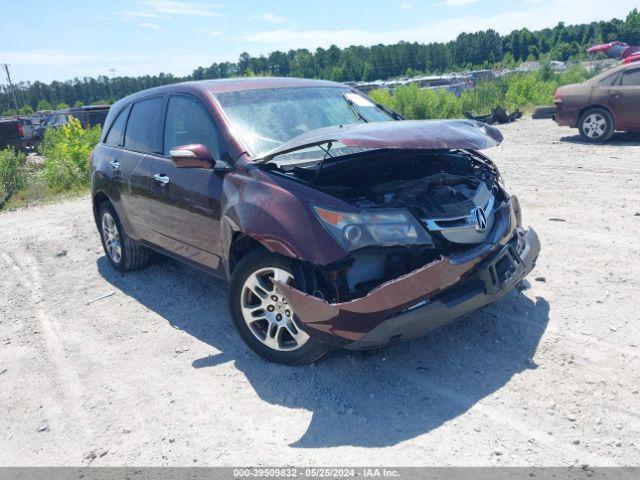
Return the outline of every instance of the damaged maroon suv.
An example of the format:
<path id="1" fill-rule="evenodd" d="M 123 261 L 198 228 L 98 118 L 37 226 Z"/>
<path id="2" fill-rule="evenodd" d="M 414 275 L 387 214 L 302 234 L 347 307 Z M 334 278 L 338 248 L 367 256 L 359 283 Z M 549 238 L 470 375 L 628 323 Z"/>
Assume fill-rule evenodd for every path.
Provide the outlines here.
<path id="1" fill-rule="evenodd" d="M 244 341 L 257 353 L 275 362 L 296 364 L 312 362 L 333 347 L 365 349 L 416 338 L 489 303 L 508 292 L 533 269 L 540 247 L 535 231 L 523 229 L 519 201 L 504 190 L 497 167 L 478 151 L 498 144 L 503 139 L 498 129 L 473 121 L 408 121 L 345 85 L 321 81 L 273 78 L 190 82 L 143 91 L 119 101 L 111 109 L 100 141 L 91 159 L 93 210 L 107 258 L 113 267 L 123 272 L 143 267 L 154 250 L 230 280 L 229 303 L 231 317 Z"/>

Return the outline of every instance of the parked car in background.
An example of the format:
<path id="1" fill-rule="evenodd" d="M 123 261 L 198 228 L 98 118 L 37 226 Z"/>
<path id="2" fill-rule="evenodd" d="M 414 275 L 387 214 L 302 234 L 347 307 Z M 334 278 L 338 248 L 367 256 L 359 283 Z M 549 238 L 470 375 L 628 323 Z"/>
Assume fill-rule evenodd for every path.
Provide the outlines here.
<path id="1" fill-rule="evenodd" d="M 560 87 L 555 94 L 556 111 L 554 117 L 555 121 L 560 125 L 578 128 L 583 139 L 590 142 L 603 142 L 607 140 L 617 131 L 633 131 L 640 132 L 640 63 L 630 63 L 605 72 L 591 79 L 579 84 L 573 84 Z"/>
<path id="2" fill-rule="evenodd" d="M 66 125 L 71 117 L 78 119 L 84 128 L 89 128 L 98 125 L 103 126 L 107 117 L 110 107 L 109 105 L 89 105 L 91 106 L 78 107 L 61 110 L 51 113 L 41 125 L 36 127 L 33 132 L 31 144 L 37 147 L 44 139 L 44 136 L 47 129 Z"/>
<path id="3" fill-rule="evenodd" d="M 121 273 L 145 266 L 152 249 L 229 280 L 230 314 L 242 338 L 254 351 L 272 361 L 291 364 L 310 363 L 332 348 L 365 349 L 416 338 L 506 294 L 533 269 L 541 246 L 534 231 L 523 227 L 518 199 L 506 192 L 495 164 L 477 151 L 500 143 L 503 135 L 495 128 L 472 120 L 408 121 L 347 86 L 331 82 L 297 79 L 253 78 L 181 83 L 143 91 L 118 101 L 111 109 L 100 141 L 91 155 L 92 200 L 95 220 L 108 262 Z"/>
<path id="4" fill-rule="evenodd" d="M 35 130 L 38 126 L 31 118 L 27 117 L 20 117 L 17 119 L 20 124 L 22 128 L 22 132 L 25 145 L 28 148 L 32 147 L 34 138 L 33 135 Z"/>
<path id="5" fill-rule="evenodd" d="M 25 149 L 25 145 L 22 122 L 16 118 L 6 118 L 4 119 L 0 119 L 0 150 L 10 148 L 17 151 L 21 151 Z"/>

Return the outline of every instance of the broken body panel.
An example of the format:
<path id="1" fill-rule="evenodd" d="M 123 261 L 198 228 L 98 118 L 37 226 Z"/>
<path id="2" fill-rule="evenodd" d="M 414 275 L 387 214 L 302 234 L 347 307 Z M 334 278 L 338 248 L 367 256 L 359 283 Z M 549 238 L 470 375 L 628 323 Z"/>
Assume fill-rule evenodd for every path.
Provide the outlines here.
<path id="1" fill-rule="evenodd" d="M 338 142 L 344 146 L 374 149 L 331 159 L 324 172 L 315 171 L 311 176 L 297 167 L 284 173 L 280 167 L 270 170 L 279 181 L 293 181 L 295 188 L 311 188 L 317 196 L 327 192 L 332 202 L 321 202 L 321 206 L 342 211 L 352 209 L 360 212 L 387 206 L 407 207 L 420 218 L 423 189 L 441 188 L 452 192 L 451 198 L 440 195 L 436 199 L 444 215 L 460 214 L 460 209 L 469 209 L 481 191 L 491 196 L 491 202 L 483 201 L 482 205 L 489 209 L 487 232 L 480 234 L 475 231 L 442 228 L 440 243 L 428 255 L 416 254 L 411 268 L 392 278 L 383 276 L 362 290 L 351 284 L 349 277 L 359 260 L 370 273 L 376 257 L 367 253 L 342 249 L 341 255 L 323 256 L 324 261 L 314 262 L 328 243 L 336 247 L 336 241 L 327 242 L 326 233 L 311 227 L 312 219 L 305 215 L 310 224 L 307 246 L 312 246 L 313 253 L 290 256 L 298 260 L 299 271 L 311 270 L 316 279 L 296 287 L 282 283 L 276 284 L 295 310 L 305 332 L 323 342 L 352 349 L 367 348 L 417 337 L 490 302 L 507 292 L 534 267 L 540 248 L 534 230 L 525 231 L 520 224 L 520 209 L 516 197 L 509 197 L 499 185 L 499 173 L 491 161 L 474 150 L 498 144 L 503 138 L 497 129 L 471 121 L 434 121 L 430 122 L 395 122 L 323 129 L 296 138 L 262 158 L 260 163 L 277 162 L 279 156 L 331 142 Z M 373 181 L 375 166 L 382 156 L 387 160 L 387 171 L 395 164 L 403 171 L 415 156 L 423 164 L 416 179 L 405 181 Z M 448 295 L 465 281 L 471 289 L 452 296 L 457 307 L 451 308 L 435 301 L 439 296 Z M 386 258 L 397 253 L 397 249 L 382 246 L 375 253 Z M 364 176 L 366 180 L 349 182 L 352 174 L 345 165 L 355 165 L 355 177 Z M 335 290 L 318 287 L 318 278 L 337 286 Z M 382 197 L 369 195 L 371 189 L 380 185 L 384 191 Z M 419 218 L 432 228 L 436 221 Z M 464 308 L 456 301 L 466 296 Z M 381 130 L 399 134 L 383 136 Z M 305 195 L 314 204 L 320 199 Z M 358 162 L 370 171 L 365 175 Z M 464 168 L 455 164 L 460 161 L 466 162 Z M 394 196 L 391 201 L 382 200 L 389 195 Z M 499 261 L 501 270 L 495 268 Z"/>

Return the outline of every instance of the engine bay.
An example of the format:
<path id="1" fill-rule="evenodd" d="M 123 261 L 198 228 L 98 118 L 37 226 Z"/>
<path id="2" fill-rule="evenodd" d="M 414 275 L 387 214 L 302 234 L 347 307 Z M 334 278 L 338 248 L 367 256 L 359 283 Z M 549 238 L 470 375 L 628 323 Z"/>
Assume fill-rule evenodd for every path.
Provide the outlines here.
<path id="1" fill-rule="evenodd" d="M 402 151 L 379 150 L 338 157 L 323 165 L 270 167 L 287 176 L 311 185 L 315 188 L 349 203 L 360 210 L 379 209 L 408 209 L 428 232 L 433 241 L 432 245 L 392 247 L 386 246 L 366 248 L 352 252 L 343 264 L 307 273 L 310 292 L 333 301 L 342 301 L 359 297 L 384 282 L 410 272 L 440 257 L 464 251 L 484 241 L 493 227 L 495 207 L 507 200 L 508 196 L 501 186 L 498 170 L 491 161 L 476 152 L 460 151 Z"/>

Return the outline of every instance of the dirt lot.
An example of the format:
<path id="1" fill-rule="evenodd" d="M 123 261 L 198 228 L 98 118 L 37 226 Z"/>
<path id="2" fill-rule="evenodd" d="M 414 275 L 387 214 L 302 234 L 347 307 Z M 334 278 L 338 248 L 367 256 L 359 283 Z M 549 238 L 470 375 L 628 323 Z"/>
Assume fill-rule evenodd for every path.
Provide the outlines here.
<path id="1" fill-rule="evenodd" d="M 101 249 L 87 199 L 0 214 L 0 465 L 546 465 L 640 465 L 640 137 L 619 134 L 607 146 L 582 144 L 573 130 L 558 127 L 550 121 L 525 120 L 504 127 L 505 143 L 488 153 L 497 161 L 510 191 L 520 197 L 526 222 L 536 227 L 544 247 L 528 288 L 420 340 L 371 353 L 334 352 L 310 367 L 290 368 L 266 363 L 248 350 L 235 333 L 227 313 L 225 284 L 170 260 L 160 260 L 146 270 L 122 276 L 110 269 Z"/>

